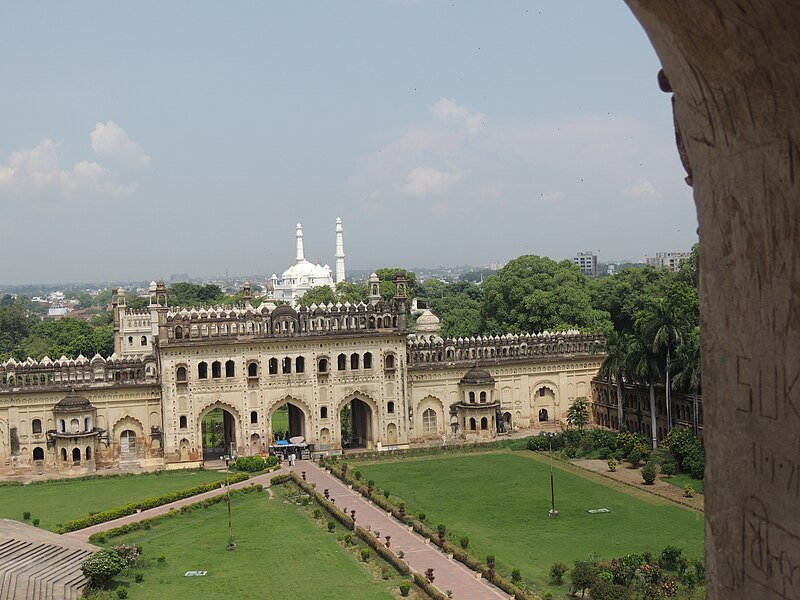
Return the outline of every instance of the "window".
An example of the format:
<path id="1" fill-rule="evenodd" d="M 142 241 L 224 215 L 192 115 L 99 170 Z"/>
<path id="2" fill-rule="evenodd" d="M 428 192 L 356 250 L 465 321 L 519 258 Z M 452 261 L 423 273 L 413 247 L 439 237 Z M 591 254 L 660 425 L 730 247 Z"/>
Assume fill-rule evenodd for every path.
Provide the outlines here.
<path id="1" fill-rule="evenodd" d="M 364 354 L 363 361 L 363 368 L 366 369 L 371 369 L 372 367 L 372 353 L 368 352 Z"/>
<path id="2" fill-rule="evenodd" d="M 394 402 L 391 401 L 387 403 L 387 412 L 390 414 L 394 414 L 395 410 L 395 406 Z"/>
<path id="3" fill-rule="evenodd" d="M 206 362 L 200 362 L 198 365 L 198 378 L 201 379 L 207 379 L 208 377 L 208 366 Z"/>
<path id="4" fill-rule="evenodd" d="M 84 417 L 84 432 L 88 432 L 92 431 L 91 422 L 91 421 L 90 417 L 86 417 L 85 419 Z"/>
<path id="5" fill-rule="evenodd" d="M 292 360 L 290 357 L 286 357 L 283 359 L 283 363 L 282 372 L 285 374 L 290 374 L 292 370 Z"/>
<path id="6" fill-rule="evenodd" d="M 67 459 L 67 452 L 65 448 L 62 448 L 61 451 L 61 457 L 62 461 L 66 461 Z"/>
<path id="7" fill-rule="evenodd" d="M 188 420 L 186 416 L 180 416 L 179 421 L 179 427 L 182 429 L 186 429 L 188 426 Z"/>
<path id="8" fill-rule="evenodd" d="M 359 369 L 359 356 L 357 353 L 353 353 L 350 358 L 350 366 L 351 370 L 354 370 Z"/>
<path id="9" fill-rule="evenodd" d="M 346 368 L 346 364 L 347 358 L 345 354 L 340 354 L 337 358 L 338 366 L 338 370 L 342 371 L 347 369 Z"/>
<path id="10" fill-rule="evenodd" d="M 79 420 L 75 418 L 76 419 L 71 419 L 70 424 L 70 432 L 75 433 L 79 433 L 80 431 L 80 424 Z"/>
<path id="11" fill-rule="evenodd" d="M 258 416 L 257 411 L 251 411 L 250 414 L 250 423 L 253 424 L 257 424 L 258 422 Z"/>
<path id="12" fill-rule="evenodd" d="M 133 345 L 133 338 L 134 337 L 130 336 L 128 338 L 128 343 L 129 345 Z"/>
<path id="13" fill-rule="evenodd" d="M 485 403 L 487 399 L 487 395 L 485 391 L 481 391 L 480 394 L 480 401 L 481 403 Z"/>
<path id="14" fill-rule="evenodd" d="M 235 364 L 233 360 L 228 360 L 225 364 L 225 374 L 226 378 L 231 378 L 235 376 Z"/>
<path id="15" fill-rule="evenodd" d="M 33 450 L 33 460 L 44 460 L 44 450 L 40 447 L 35 447 Z"/>
<path id="16" fill-rule="evenodd" d="M 270 375 L 276 375 L 278 372 L 278 362 L 276 358 L 271 358 L 268 363 L 268 371 Z"/>
<path id="17" fill-rule="evenodd" d="M 304 357 L 297 357 L 295 361 L 295 371 L 298 373 L 304 373 L 305 364 Z"/>
<path id="18" fill-rule="evenodd" d="M 539 391 L 539 395 L 540 397 L 544 397 L 546 395 L 546 391 L 545 388 L 541 388 Z"/>
<path id="19" fill-rule="evenodd" d="M 475 431 L 477 428 L 476 418 L 470 418 L 469 422 L 470 428 L 471 431 Z"/>
<path id="20" fill-rule="evenodd" d="M 59 432 L 64 433 L 66 432 L 66 424 L 64 419 L 60 419 L 59 422 Z"/>
<path id="21" fill-rule="evenodd" d="M 541 409 L 538 414 L 538 418 L 540 422 L 547 422 L 548 420 L 548 411 L 545 409 Z"/>
<path id="22" fill-rule="evenodd" d="M 73 462 L 75 465 L 79 465 L 81 461 L 81 454 L 80 449 L 76 447 L 76 448 L 73 449 L 72 454 L 72 458 Z"/>
<path id="23" fill-rule="evenodd" d="M 186 382 L 187 380 L 187 370 L 185 366 L 181 366 L 176 369 L 176 380 L 179 382 Z"/>
<path id="24" fill-rule="evenodd" d="M 435 433 L 437 430 L 437 416 L 434 410 L 429 408 L 423 412 L 422 421 L 423 419 L 423 433 L 428 434 Z"/>
<path id="25" fill-rule="evenodd" d="M 134 431 L 130 430 L 124 430 L 120 436 L 120 450 L 123 455 L 136 455 L 136 435 Z"/>
<path id="26" fill-rule="evenodd" d="M 145 335 L 141 336 L 141 340 L 140 342 L 141 346 L 146 346 L 147 344 L 147 336 L 143 336 Z"/>
<path id="27" fill-rule="evenodd" d="M 32 428 L 32 432 L 34 435 L 43 433 L 42 432 L 42 423 L 40 419 L 33 419 L 31 423 Z"/>
<path id="28" fill-rule="evenodd" d="M 325 419 L 329 418 L 328 417 L 328 408 L 323 406 L 320 410 L 320 418 Z"/>
<path id="29" fill-rule="evenodd" d="M 92 456 L 92 449 L 91 447 L 87 447 L 85 453 L 86 461 L 91 460 Z"/>
<path id="30" fill-rule="evenodd" d="M 318 362 L 318 372 L 321 373 L 327 373 L 328 371 L 328 360 L 325 358 L 321 358 Z"/>
<path id="31" fill-rule="evenodd" d="M 214 361 L 212 364 L 212 378 L 221 378 L 221 363 L 218 361 Z"/>
<path id="32" fill-rule="evenodd" d="M 481 417 L 481 429 L 483 430 L 487 430 L 488 428 L 488 421 L 487 417 L 483 417 L 482 419 Z"/>
<path id="33" fill-rule="evenodd" d="M 258 364 L 254 362 L 252 362 L 248 364 L 248 377 L 253 378 L 257 377 L 258 375 Z"/>
<path id="34" fill-rule="evenodd" d="M 174 334 L 175 339 L 182 339 L 183 337 L 183 330 L 181 326 L 177 326 L 175 329 Z"/>
<path id="35" fill-rule="evenodd" d="M 475 403 L 476 400 L 475 393 L 474 391 L 470 391 L 469 394 L 469 402 L 471 403 Z"/>
<path id="36" fill-rule="evenodd" d="M 385 364 L 387 369 L 394 369 L 395 367 L 395 356 L 392 354 L 390 354 L 386 356 L 385 360 Z"/>

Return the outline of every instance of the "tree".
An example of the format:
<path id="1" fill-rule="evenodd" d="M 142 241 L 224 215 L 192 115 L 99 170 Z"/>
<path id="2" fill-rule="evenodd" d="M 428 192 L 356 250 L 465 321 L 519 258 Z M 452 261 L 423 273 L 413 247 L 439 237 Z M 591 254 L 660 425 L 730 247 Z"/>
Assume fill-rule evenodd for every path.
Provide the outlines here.
<path id="1" fill-rule="evenodd" d="M 625 370 L 628 351 L 629 340 L 627 335 L 616 331 L 612 331 L 606 336 L 605 351 L 607 355 L 599 371 L 598 376 L 605 377 L 610 385 L 612 378 L 616 383 L 618 429 L 622 429 L 624 422 L 623 395 L 623 377 Z"/>
<path id="2" fill-rule="evenodd" d="M 382 268 L 375 271 L 380 281 L 380 291 L 381 297 L 385 300 L 389 300 L 393 299 L 396 293 L 396 288 L 395 279 L 398 274 L 402 274 L 406 279 L 408 294 L 409 297 L 414 297 L 416 294 L 416 287 L 417 285 L 415 272 L 400 268 Z"/>
<path id="3" fill-rule="evenodd" d="M 186 282 L 178 282 L 169 287 L 168 292 L 169 303 L 174 306 L 182 306 L 186 307 L 208 305 L 223 302 L 227 297 L 218 286 L 214 284 L 199 285 Z"/>
<path id="4" fill-rule="evenodd" d="M 100 589 L 106 587 L 114 577 L 127 567 L 127 565 L 123 558 L 113 549 L 102 549 L 85 559 L 81 565 L 81 569 L 84 574 L 90 581 L 90 586 Z"/>
<path id="5" fill-rule="evenodd" d="M 570 427 L 575 427 L 581 432 L 589 422 L 589 412 L 587 399 L 584 397 L 576 397 L 568 409 L 567 414 L 567 422 Z"/>
<path id="6" fill-rule="evenodd" d="M 614 329 L 620 332 L 632 333 L 635 328 L 635 319 L 637 314 L 642 311 L 651 300 L 665 295 L 665 290 L 676 274 L 666 270 L 657 270 L 652 267 L 625 269 L 617 275 L 589 280 L 588 285 L 593 308 L 609 313 Z"/>
<path id="7" fill-rule="evenodd" d="M 676 355 L 676 372 L 672 384 L 677 389 L 691 390 L 693 401 L 693 429 L 695 436 L 699 436 L 699 403 L 698 398 L 701 382 L 700 339 L 700 327 L 695 327 L 684 339 L 684 343 L 677 348 Z"/>
<path id="8" fill-rule="evenodd" d="M 643 336 L 640 331 L 630 339 L 628 347 L 628 356 L 626 362 L 626 371 L 635 381 L 646 382 L 649 387 L 652 447 L 656 448 L 658 443 L 657 436 L 657 414 L 655 400 L 655 380 L 658 370 L 658 357 L 652 349 L 652 343 Z"/>
<path id="9" fill-rule="evenodd" d="M 308 307 L 314 304 L 318 305 L 325 304 L 335 304 L 340 301 L 336 293 L 330 286 L 323 285 L 313 287 L 306 291 L 299 301 L 300 304 Z"/>
<path id="10" fill-rule="evenodd" d="M 558 263 L 548 258 L 527 254 L 511 261 L 495 275 L 486 279 L 482 285 L 484 300 L 482 307 L 482 333 L 497 335 L 510 332 L 533 332 L 561 330 L 575 327 L 595 331 L 608 331 L 611 325 L 608 314 L 592 308 L 588 285 L 588 280 L 572 262 L 567 260 Z"/>
<path id="11" fill-rule="evenodd" d="M 576 561 L 574 566 L 570 574 L 570 579 L 573 593 L 581 592 L 581 599 L 585 596 L 586 589 L 590 588 L 593 584 L 595 580 L 595 574 L 592 565 L 587 562 L 581 561 Z"/>
<path id="12" fill-rule="evenodd" d="M 366 302 L 368 297 L 368 288 L 366 284 L 359 284 L 343 281 L 336 284 L 336 292 L 340 302 L 343 303 L 358 304 L 362 302 Z"/>

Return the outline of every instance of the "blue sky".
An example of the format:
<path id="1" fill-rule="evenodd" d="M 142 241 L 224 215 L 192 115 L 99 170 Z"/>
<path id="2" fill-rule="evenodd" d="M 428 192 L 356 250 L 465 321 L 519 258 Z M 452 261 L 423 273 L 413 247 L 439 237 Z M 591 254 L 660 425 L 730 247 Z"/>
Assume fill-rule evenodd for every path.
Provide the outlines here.
<path id="1" fill-rule="evenodd" d="M 0 236 L 0 251 L 5 257 L 0 283 L 146 279 L 186 272 L 191 275 L 280 273 L 294 257 L 294 223 L 303 222 L 308 259 L 333 264 L 335 217 L 342 216 L 349 268 L 490 263 L 533 252 L 561 259 L 581 250 L 599 250 L 601 260 L 639 258 L 660 251 L 687 250 L 696 239 L 696 214 L 675 150 L 669 97 L 657 90 L 658 61 L 643 32 L 622 1 L 458 2 L 369 0 L 332 2 L 4 3 L 0 8 Z"/>

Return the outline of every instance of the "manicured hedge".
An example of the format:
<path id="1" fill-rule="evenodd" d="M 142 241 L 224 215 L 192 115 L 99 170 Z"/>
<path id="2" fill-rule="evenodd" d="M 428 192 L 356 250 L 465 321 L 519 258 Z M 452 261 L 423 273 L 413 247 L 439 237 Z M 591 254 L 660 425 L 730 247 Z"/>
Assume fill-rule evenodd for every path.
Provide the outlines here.
<path id="1" fill-rule="evenodd" d="M 407 563 L 398 558 L 393 551 L 383 545 L 377 537 L 370 532 L 360 526 L 356 526 L 355 531 L 356 535 L 364 541 L 368 545 L 382 558 L 396 569 L 401 575 L 409 575 L 411 571 Z"/>
<path id="2" fill-rule="evenodd" d="M 220 482 L 213 482 L 191 488 L 166 494 L 161 496 L 148 499 L 99 512 L 93 515 L 84 518 L 72 520 L 54 529 L 55 533 L 61 534 L 82 529 L 136 513 L 138 509 L 145 510 L 180 500 L 220 488 Z M 245 473 L 233 473 L 228 480 L 232 484 L 249 479 L 249 475 Z"/>
<path id="3" fill-rule="evenodd" d="M 157 516 L 130 523 L 111 529 L 107 531 L 94 534 L 89 538 L 90 543 L 102 543 L 102 538 L 108 538 L 122 535 L 142 529 L 146 529 L 164 520 L 183 513 L 190 512 L 195 509 L 206 508 L 226 500 L 226 495 L 221 494 L 216 496 L 197 502 L 185 506 L 178 510 L 173 510 Z M 245 494 L 253 492 L 263 492 L 263 484 L 251 484 L 250 486 L 243 488 L 231 490 L 231 495 L 241 494 Z"/>
<path id="4" fill-rule="evenodd" d="M 355 528 L 355 521 L 340 508 L 325 498 L 322 494 L 318 493 L 314 487 L 309 482 L 305 481 L 295 472 L 291 472 L 288 477 L 303 490 L 310 495 L 337 520 L 352 532 Z M 273 481 L 278 477 L 272 479 Z"/>

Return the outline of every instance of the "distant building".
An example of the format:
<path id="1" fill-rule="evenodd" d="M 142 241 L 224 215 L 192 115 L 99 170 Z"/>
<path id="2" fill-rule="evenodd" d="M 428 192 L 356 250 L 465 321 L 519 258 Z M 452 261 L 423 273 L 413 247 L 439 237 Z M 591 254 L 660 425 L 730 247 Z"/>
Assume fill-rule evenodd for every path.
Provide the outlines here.
<path id="1" fill-rule="evenodd" d="M 186 282 L 190 281 L 190 276 L 186 273 L 179 273 L 177 274 L 171 274 L 169 278 L 169 282 L 171 283 Z"/>
<path id="2" fill-rule="evenodd" d="M 650 257 L 646 258 L 646 264 L 658 268 L 666 268 L 672 271 L 679 271 L 680 263 L 690 257 L 690 253 L 684 252 L 658 252 L 655 257 Z"/>
<path id="3" fill-rule="evenodd" d="M 571 259 L 577 265 L 578 265 L 582 273 L 588 277 L 597 277 L 597 255 L 590 252 L 580 252 Z"/>
<path id="4" fill-rule="evenodd" d="M 53 306 L 48 309 L 48 316 L 53 317 L 59 318 L 64 316 L 73 309 L 60 305 L 56 305 L 58 306 Z"/>

